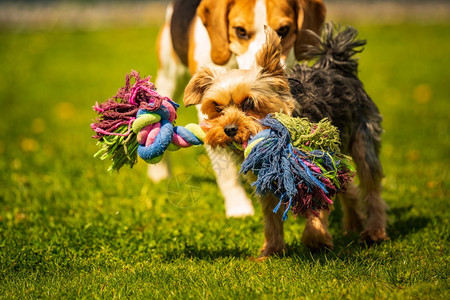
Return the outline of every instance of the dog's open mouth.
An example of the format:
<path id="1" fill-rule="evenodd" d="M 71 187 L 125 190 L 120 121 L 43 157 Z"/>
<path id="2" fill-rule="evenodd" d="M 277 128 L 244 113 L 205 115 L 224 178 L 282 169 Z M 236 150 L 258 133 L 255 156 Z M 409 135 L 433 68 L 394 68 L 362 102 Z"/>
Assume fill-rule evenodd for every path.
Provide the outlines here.
<path id="1" fill-rule="evenodd" d="M 248 144 L 248 141 L 246 141 L 242 143 L 241 144 L 234 141 L 231 144 L 231 146 L 239 150 L 244 151 L 246 148 Z"/>
<path id="2" fill-rule="evenodd" d="M 250 131 L 247 127 L 241 128 L 235 136 L 230 136 L 224 132 L 223 126 L 215 126 L 208 120 L 203 120 L 199 124 L 207 136 L 205 143 L 213 147 L 213 148 L 217 146 L 226 148 L 228 147 L 235 150 L 244 151 L 247 147 L 249 140 L 251 140 L 252 136 L 257 133 L 257 130 Z"/>

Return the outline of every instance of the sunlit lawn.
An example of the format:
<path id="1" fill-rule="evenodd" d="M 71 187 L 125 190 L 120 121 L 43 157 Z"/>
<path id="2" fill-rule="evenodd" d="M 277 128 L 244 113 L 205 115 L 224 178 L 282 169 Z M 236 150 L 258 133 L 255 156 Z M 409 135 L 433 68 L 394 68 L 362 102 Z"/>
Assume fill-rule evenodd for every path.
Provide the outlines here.
<path id="1" fill-rule="evenodd" d="M 261 210 L 255 200 L 256 216 L 244 219 L 226 219 L 222 200 L 213 179 L 211 166 L 202 148 L 179 151 L 172 155 L 174 177 L 155 186 L 146 179 L 146 165 L 142 161 L 132 170 L 124 169 L 118 174 L 109 175 L 106 171 L 109 163 L 92 158 L 97 149 L 89 125 L 95 116 L 91 106 L 112 96 L 123 83 L 125 74 L 132 69 L 156 76 L 156 58 L 153 54 L 158 27 L 80 31 L 0 32 L 0 270 L 0 296 L 19 298 L 43 297 L 60 298 L 96 297 L 249 298 L 353 298 L 358 297 L 395 298 L 449 298 L 448 282 L 449 196 L 448 168 L 450 164 L 449 138 L 450 108 L 450 23 L 434 25 L 360 25 L 360 37 L 369 40 L 366 49 L 360 56 L 360 75 L 368 91 L 384 115 L 384 137 L 382 157 L 385 173 L 383 196 L 389 205 L 389 242 L 369 248 L 357 244 L 357 236 L 343 236 L 340 227 L 341 215 L 338 208 L 333 212 L 331 230 L 335 240 L 335 250 L 312 254 L 299 242 L 304 220 L 291 218 L 286 222 L 287 256 L 256 263 L 248 259 L 257 255 L 263 240 Z M 185 202 L 177 196 L 192 192 L 187 186 L 176 186 L 176 180 L 188 178 L 196 190 Z M 195 120 L 195 109 L 180 109 L 179 125 Z"/>

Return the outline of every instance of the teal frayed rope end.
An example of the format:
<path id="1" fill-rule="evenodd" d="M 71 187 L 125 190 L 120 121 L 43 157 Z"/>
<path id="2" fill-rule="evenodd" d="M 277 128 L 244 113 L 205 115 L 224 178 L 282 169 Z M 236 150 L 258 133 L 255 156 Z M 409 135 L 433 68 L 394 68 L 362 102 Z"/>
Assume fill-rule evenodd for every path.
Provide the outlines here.
<path id="1" fill-rule="evenodd" d="M 321 210 L 328 210 L 333 203 L 332 199 L 337 192 L 343 190 L 350 179 L 354 176 L 355 172 L 350 163 L 350 158 L 338 152 L 339 146 L 339 132 L 329 121 L 325 119 L 318 123 L 311 123 L 306 119 L 294 118 L 281 113 L 268 116 L 261 121 L 262 125 L 269 128 L 260 132 L 250 140 L 244 153 L 245 159 L 241 166 L 240 172 L 245 174 L 250 171 L 257 175 L 257 180 L 251 184 L 259 195 L 263 195 L 269 192 L 275 195 L 280 201 L 273 211 L 276 212 L 284 205 L 283 221 L 287 219 L 289 210 L 295 215 L 306 216 L 310 213 L 315 213 Z"/>

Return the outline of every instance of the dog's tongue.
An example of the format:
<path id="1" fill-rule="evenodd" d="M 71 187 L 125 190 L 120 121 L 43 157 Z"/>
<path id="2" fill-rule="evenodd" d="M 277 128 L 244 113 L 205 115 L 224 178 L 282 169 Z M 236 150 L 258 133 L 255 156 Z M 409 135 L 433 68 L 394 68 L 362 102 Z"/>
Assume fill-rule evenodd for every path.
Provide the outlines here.
<path id="1" fill-rule="evenodd" d="M 244 150 L 245 150 L 248 144 L 248 141 L 244 141 L 246 142 L 243 142 L 242 147 Z"/>
<path id="2" fill-rule="evenodd" d="M 247 146 L 247 142 L 245 142 L 241 144 L 238 143 L 234 141 L 233 140 L 230 144 L 230 146 L 235 147 L 233 148 L 237 149 L 241 151 L 244 151 Z"/>

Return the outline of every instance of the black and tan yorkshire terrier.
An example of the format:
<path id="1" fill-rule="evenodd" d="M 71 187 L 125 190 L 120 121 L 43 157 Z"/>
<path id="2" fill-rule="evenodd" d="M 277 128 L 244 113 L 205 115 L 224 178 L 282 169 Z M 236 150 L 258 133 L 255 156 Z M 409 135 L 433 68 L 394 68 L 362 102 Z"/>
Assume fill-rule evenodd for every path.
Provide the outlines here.
<path id="1" fill-rule="evenodd" d="M 255 68 L 248 70 L 235 69 L 226 71 L 204 68 L 193 76 L 185 90 L 184 102 L 186 106 L 199 104 L 203 113 L 208 117 L 203 126 L 206 132 L 206 143 L 214 147 L 227 147 L 233 143 L 245 147 L 248 139 L 264 128 L 259 121 L 271 113 L 282 112 L 297 117 L 306 117 L 312 122 L 317 122 L 326 117 L 340 130 L 341 144 L 341 151 L 351 156 L 355 163 L 360 184 L 359 189 L 353 182 L 349 183 L 340 197 L 344 213 L 344 228 L 346 232 L 363 230 L 360 236 L 362 242 L 372 243 L 386 240 L 386 205 L 381 196 L 382 167 L 379 158 L 382 131 L 381 124 L 382 118 L 376 106 L 364 90 L 363 85 L 357 76 L 358 62 L 352 57 L 361 51 L 366 42 L 356 39 L 357 31 L 351 27 L 341 30 L 330 24 L 326 24 L 323 30 L 323 38 L 316 37 L 319 43 L 309 49 L 309 55 L 317 60 L 313 65 L 299 64 L 287 75 L 280 62 L 281 51 L 280 38 L 273 30 L 266 28 L 266 43 L 257 55 Z M 260 258 L 284 252 L 285 246 L 283 232 L 282 209 L 277 213 L 272 212 L 279 200 L 272 195 L 266 195 L 261 199 L 265 221 L 265 242 L 262 248 Z M 309 214 L 302 237 L 302 242 L 311 249 L 333 248 L 332 238 L 328 230 L 328 212 L 322 211 L 317 214 Z M 241 163 L 244 155 L 240 152 L 235 162 Z"/>

